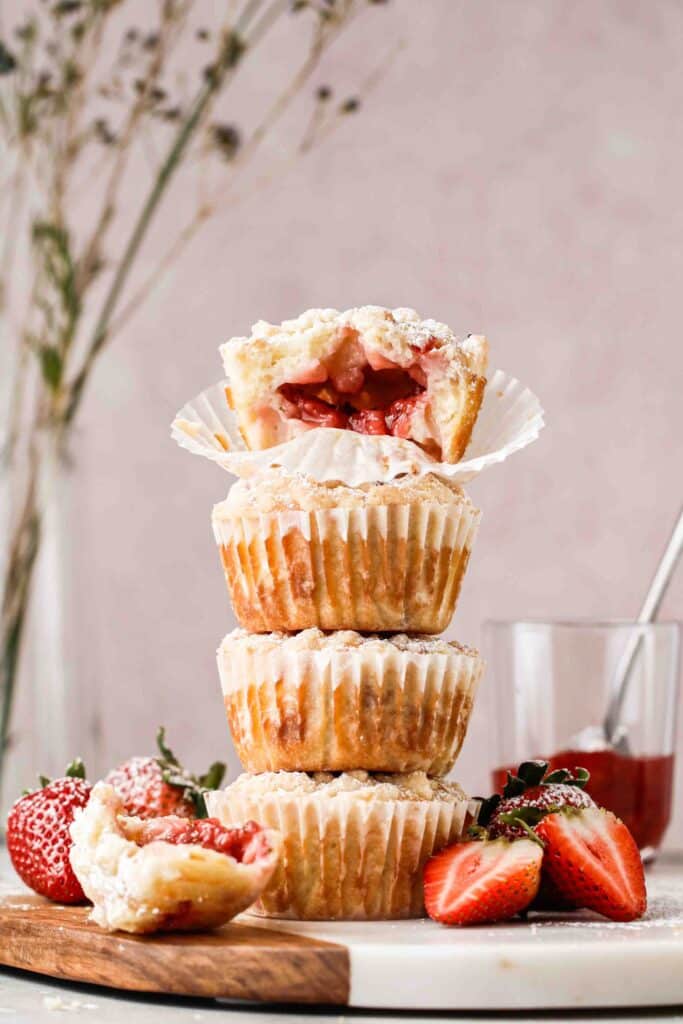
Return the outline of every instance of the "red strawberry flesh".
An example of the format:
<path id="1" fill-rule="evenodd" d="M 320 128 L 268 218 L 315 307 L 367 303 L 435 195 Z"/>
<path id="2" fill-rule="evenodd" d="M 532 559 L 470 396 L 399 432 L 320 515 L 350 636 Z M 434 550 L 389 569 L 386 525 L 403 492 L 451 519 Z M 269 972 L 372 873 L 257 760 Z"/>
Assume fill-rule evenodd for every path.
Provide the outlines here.
<path id="1" fill-rule="evenodd" d="M 369 435 L 388 435 L 389 431 L 387 427 L 385 413 L 380 410 L 362 410 L 350 416 L 349 421 L 349 427 L 354 431 Z"/>
<path id="2" fill-rule="evenodd" d="M 637 846 L 627 827 L 613 813 L 597 808 L 560 812 L 547 816 L 535 829 L 545 844 L 544 870 L 562 896 L 574 905 L 590 909 L 614 921 L 632 921 L 642 916 L 647 906 L 647 898 L 643 866 Z"/>
<path id="3" fill-rule="evenodd" d="M 543 850 L 540 844 L 528 839 L 509 842 L 503 838 L 491 841 L 485 840 L 457 843 L 431 858 L 425 866 L 424 879 L 425 906 L 430 917 L 442 923 L 464 925 L 490 923 L 509 919 L 527 908 L 537 894 L 540 882 Z"/>
<path id="4" fill-rule="evenodd" d="M 412 419 L 418 405 L 424 402 L 420 394 L 415 396 L 398 399 L 392 403 L 387 412 L 386 419 L 390 432 L 397 437 L 408 438 L 411 430 Z"/>
<path id="5" fill-rule="evenodd" d="M 409 435 L 412 416 L 418 403 L 425 401 L 426 376 L 418 361 L 406 369 L 384 361 L 374 367 L 354 348 L 350 357 L 339 351 L 329 366 L 329 378 L 317 374 L 308 381 L 289 382 L 280 386 L 279 392 L 284 400 L 285 415 L 317 426 L 334 427 L 372 435 L 392 434 L 404 437 Z"/>
<path id="6" fill-rule="evenodd" d="M 215 818 L 190 820 L 174 816 L 169 817 L 154 819 L 145 822 L 142 827 L 134 831 L 134 841 L 141 846 L 160 841 L 176 845 L 197 845 L 210 850 L 230 856 L 243 863 L 250 863 L 268 850 L 268 845 L 263 829 L 252 820 L 241 827 L 229 828 L 224 826 Z"/>

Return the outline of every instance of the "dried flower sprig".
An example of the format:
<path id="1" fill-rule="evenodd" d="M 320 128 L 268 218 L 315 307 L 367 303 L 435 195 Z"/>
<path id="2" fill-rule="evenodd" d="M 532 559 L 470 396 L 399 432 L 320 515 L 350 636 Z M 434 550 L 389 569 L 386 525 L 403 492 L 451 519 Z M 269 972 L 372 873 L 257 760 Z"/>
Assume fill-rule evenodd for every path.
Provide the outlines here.
<path id="1" fill-rule="evenodd" d="M 226 4 L 225 20 L 210 23 L 197 0 L 160 0 L 145 7 L 145 26 L 127 20 L 141 9 L 127 0 L 43 0 L 25 5 L 21 21 L 0 39 L 0 154 L 8 172 L 0 208 L 0 330 L 17 338 L 10 352 L 10 397 L 3 452 L 6 463 L 22 465 L 20 485 L 13 488 L 12 532 L 0 587 L 0 770 L 8 739 L 16 674 L 34 567 L 40 546 L 42 515 L 39 482 L 45 442 L 64 451 L 100 353 L 142 304 L 203 225 L 238 195 L 236 185 L 295 98 L 303 93 L 330 46 L 374 0 L 245 0 Z M 218 111 L 218 103 L 247 61 L 257 60 L 261 42 L 288 16 L 296 16 L 302 35 L 302 56 L 293 55 L 291 76 L 271 98 L 260 120 L 251 130 L 240 117 Z M 195 211 L 165 252 L 158 253 L 151 274 L 136 285 L 133 269 L 172 182 L 181 174 L 199 173 L 202 186 Z M 359 109 L 363 88 L 332 105 L 332 88 L 327 84 L 312 91 L 312 113 L 288 159 L 298 159 L 324 139 L 335 126 Z M 140 152 L 154 167 L 133 218 L 120 200 Z M 29 288 L 14 290 L 16 264 L 22 265 Z M 79 214 L 85 182 L 88 187 L 89 216 Z M 186 56 L 191 41 L 195 64 Z M 26 308 L 17 320 L 22 298 Z"/>

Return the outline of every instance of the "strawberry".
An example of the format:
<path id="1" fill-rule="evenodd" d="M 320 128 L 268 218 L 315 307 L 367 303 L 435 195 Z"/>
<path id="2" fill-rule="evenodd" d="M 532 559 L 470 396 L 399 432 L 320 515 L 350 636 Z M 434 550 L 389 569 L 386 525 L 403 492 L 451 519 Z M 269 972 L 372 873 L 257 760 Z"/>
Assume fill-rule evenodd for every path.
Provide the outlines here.
<path id="1" fill-rule="evenodd" d="M 574 905 L 590 909 L 614 921 L 630 921 L 641 917 L 646 910 L 647 900 L 643 865 L 636 843 L 624 823 L 609 811 L 595 807 L 580 809 L 567 808 L 547 816 L 536 826 L 535 831 L 545 844 L 544 870 L 561 896 Z"/>
<path id="2" fill-rule="evenodd" d="M 357 412 L 350 416 L 349 421 L 349 426 L 353 431 L 370 435 L 386 435 L 390 432 L 387 427 L 384 411 L 380 410 L 374 410 L 370 409 Z"/>
<path id="3" fill-rule="evenodd" d="M 249 850 L 248 859 L 253 859 L 257 846 L 261 849 L 260 844 L 254 841 L 263 831 L 261 826 L 251 821 L 240 827 L 228 828 L 222 825 L 218 819 L 212 818 L 193 820 L 175 816 L 147 820 L 135 836 L 135 842 L 141 846 L 158 841 L 179 845 L 195 845 L 231 856 L 240 861 L 244 859 L 245 853 Z"/>
<path id="4" fill-rule="evenodd" d="M 408 438 L 410 433 L 413 415 L 417 407 L 423 400 L 423 395 L 419 394 L 410 397 L 400 398 L 391 403 L 386 413 L 386 422 L 390 433 L 397 437 Z"/>
<path id="5" fill-rule="evenodd" d="M 160 757 L 132 757 L 108 774 L 105 781 L 112 786 L 123 800 L 125 812 L 129 815 L 147 818 L 175 815 L 185 818 L 206 818 L 207 814 L 204 798 L 204 791 L 219 787 L 225 771 L 225 765 L 220 762 L 213 763 L 207 773 L 198 778 L 183 768 L 177 758 L 165 743 L 165 729 L 159 728 L 157 736 Z"/>
<path id="6" fill-rule="evenodd" d="M 516 775 L 508 774 L 502 795 L 497 794 L 482 802 L 477 826 L 472 832 L 490 838 L 504 837 L 510 839 L 528 836 L 534 839 L 536 825 L 548 814 L 566 807 L 595 807 L 594 801 L 584 790 L 590 774 L 583 768 L 575 768 L 573 772 L 563 769 L 547 774 L 548 764 L 544 760 L 522 762 Z M 531 909 L 541 910 L 562 910 L 575 909 L 574 905 L 561 895 L 544 869 L 542 873 L 540 889 Z"/>
<path id="7" fill-rule="evenodd" d="M 540 884 L 543 849 L 539 842 L 528 839 L 509 840 L 500 838 L 495 840 L 479 840 L 457 843 L 434 856 L 426 863 L 424 874 L 424 901 L 429 916 L 440 923 L 463 925 L 491 923 L 508 919 L 525 910 L 536 896 Z"/>
<path id="8" fill-rule="evenodd" d="M 13 804 L 7 819 L 6 836 L 8 851 L 14 868 L 24 883 L 36 892 L 54 901 L 71 904 L 83 902 L 86 898 L 69 862 L 69 852 L 71 848 L 70 828 L 75 812 L 87 804 L 92 788 L 86 780 L 83 763 L 78 759 L 67 768 L 65 777 L 50 781 L 41 777 L 41 788 L 26 793 Z"/>
<path id="9" fill-rule="evenodd" d="M 594 802 L 584 789 L 590 775 L 585 769 L 577 768 L 572 772 L 562 768 L 547 775 L 548 763 L 540 760 L 521 763 L 516 776 L 509 773 L 502 797 L 497 795 L 483 802 L 478 821 L 479 825 L 486 826 L 490 839 L 503 836 L 509 839 L 524 837 L 548 814 L 566 807 L 585 808 L 596 806 Z"/>
<path id="10" fill-rule="evenodd" d="M 280 392 L 286 400 L 292 404 L 296 409 L 299 417 L 302 421 L 315 424 L 317 426 L 344 429 L 348 426 L 348 415 L 344 411 L 325 401 L 315 397 L 308 396 L 300 391 L 297 387 L 287 384 L 280 387 Z"/>

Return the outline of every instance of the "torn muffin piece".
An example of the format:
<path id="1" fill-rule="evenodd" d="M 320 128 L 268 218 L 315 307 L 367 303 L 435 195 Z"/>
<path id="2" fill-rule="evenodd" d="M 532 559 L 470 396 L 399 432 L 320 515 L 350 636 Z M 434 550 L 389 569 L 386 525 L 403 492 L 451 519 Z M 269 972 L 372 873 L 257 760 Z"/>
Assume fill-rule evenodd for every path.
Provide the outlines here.
<path id="1" fill-rule="evenodd" d="M 277 326 L 261 320 L 253 326 L 250 337 L 236 337 L 222 345 L 220 350 L 230 385 L 227 397 L 236 414 L 244 441 L 251 450 L 273 447 L 315 427 L 346 429 L 366 434 L 389 435 L 411 440 L 439 461 L 457 462 L 465 452 L 482 402 L 486 381 L 488 342 L 481 335 L 456 336 L 448 326 L 430 319 L 422 320 L 414 310 L 366 306 L 341 312 L 331 309 L 308 311 Z"/>
<path id="2" fill-rule="evenodd" d="M 215 819 L 190 819 L 174 816 L 145 820 L 124 815 L 122 801 L 111 786 L 100 782 L 94 787 L 89 801 L 71 825 L 72 846 L 69 859 L 87 898 L 93 902 L 92 919 L 104 929 L 140 933 L 212 929 L 220 926 L 254 903 L 272 876 L 280 854 L 281 844 L 279 834 L 249 821 L 240 829 L 227 829 Z"/>

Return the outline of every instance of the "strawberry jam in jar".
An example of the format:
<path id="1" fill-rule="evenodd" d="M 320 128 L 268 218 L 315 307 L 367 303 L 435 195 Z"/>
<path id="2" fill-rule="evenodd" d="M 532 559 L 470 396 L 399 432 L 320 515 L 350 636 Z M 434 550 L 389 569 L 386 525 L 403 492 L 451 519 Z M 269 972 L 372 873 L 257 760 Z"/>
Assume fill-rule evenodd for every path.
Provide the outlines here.
<path id="1" fill-rule="evenodd" d="M 591 774 L 585 788 L 596 803 L 616 814 L 627 825 L 641 851 L 658 850 L 670 819 L 673 791 L 674 755 L 648 756 L 627 756 L 615 750 L 606 749 L 598 751 L 564 750 L 552 756 L 543 756 L 542 760 L 549 761 L 549 771 L 561 768 L 572 769 L 584 766 Z M 493 790 L 501 793 L 509 771 L 516 775 L 517 764 L 493 771 Z"/>
<path id="2" fill-rule="evenodd" d="M 584 767 L 591 773 L 586 788 L 597 804 L 614 812 L 630 829 L 646 862 L 654 859 L 664 837 L 671 814 L 674 781 L 679 643 L 679 623 L 526 622 L 487 622 L 482 647 L 489 664 L 489 693 L 493 693 L 496 747 L 493 789 L 500 792 L 509 770 L 514 774 L 521 761 L 539 758 L 549 762 L 550 769 Z M 604 723 L 616 705 L 619 709 L 617 726 L 608 740 Z M 622 692 L 623 700 L 614 703 L 615 693 Z"/>

